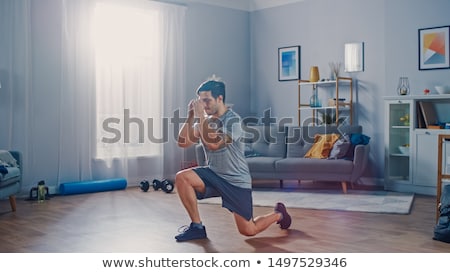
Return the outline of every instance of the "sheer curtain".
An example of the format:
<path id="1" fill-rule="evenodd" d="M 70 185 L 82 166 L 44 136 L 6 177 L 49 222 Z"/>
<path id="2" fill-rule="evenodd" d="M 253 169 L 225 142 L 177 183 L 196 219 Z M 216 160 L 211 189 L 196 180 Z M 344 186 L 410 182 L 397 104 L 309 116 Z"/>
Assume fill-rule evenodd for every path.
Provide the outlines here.
<path id="1" fill-rule="evenodd" d="M 32 111 L 31 103 L 32 99 L 31 46 L 31 18 L 30 13 L 31 5 L 30 0 L 2 0 L 0 3 L 0 79 L 1 84 L 0 93 L 0 116 L 1 120 L 0 133 L 0 149 L 13 150 L 19 150 L 24 156 L 33 148 L 32 135 L 35 128 L 31 119 Z M 27 171 L 23 175 L 24 180 L 28 181 L 31 173 Z M 29 157 L 23 157 L 24 165 L 29 166 Z"/>
<path id="2" fill-rule="evenodd" d="M 174 112 L 184 101 L 184 29 L 185 7 L 144 0 L 120 1 L 65 0 L 63 6 L 62 65 L 61 96 L 60 139 L 59 182 L 71 180 L 99 179 L 115 177 L 126 177 L 130 184 L 136 184 L 143 179 L 160 178 L 173 175 L 179 168 L 181 152 L 176 146 L 173 132 L 179 129 L 172 126 L 163 126 L 165 117 L 171 118 Z"/>
<path id="3" fill-rule="evenodd" d="M 63 182 L 93 179 L 92 159 L 95 145 L 93 138 L 95 136 L 95 80 L 94 51 L 90 31 L 95 1 L 82 0 L 72 1 L 62 1 L 61 56 L 61 89 L 59 101 L 59 138 L 57 182 Z"/>

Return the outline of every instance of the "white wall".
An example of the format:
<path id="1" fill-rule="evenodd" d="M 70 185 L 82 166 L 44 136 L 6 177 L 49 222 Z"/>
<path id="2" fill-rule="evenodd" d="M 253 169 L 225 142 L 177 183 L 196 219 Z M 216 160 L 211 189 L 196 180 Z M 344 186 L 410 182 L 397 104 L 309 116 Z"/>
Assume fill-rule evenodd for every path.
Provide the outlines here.
<path id="1" fill-rule="evenodd" d="M 366 176 L 380 178 L 384 177 L 384 128 L 383 95 L 395 95 L 399 76 L 409 76 L 412 93 L 420 94 L 425 87 L 432 88 L 436 83 L 445 81 L 450 84 L 450 70 L 418 71 L 418 28 L 450 25 L 448 13 L 450 9 L 450 1 L 444 0 L 419 1 L 397 0 L 304 0 L 306 1 L 280 7 L 252 12 L 251 17 L 252 86 L 251 101 L 251 111 L 259 115 L 268 108 L 272 108 L 272 115 L 279 117 L 291 117 L 297 125 L 297 82 L 279 82 L 277 76 L 277 51 L 279 47 L 301 45 L 301 78 L 308 79 L 310 66 L 318 64 L 322 79 L 329 76 L 328 62 L 333 61 L 344 61 L 344 44 L 348 42 L 365 42 L 365 71 L 349 75 L 357 80 L 356 101 L 357 105 L 354 123 L 362 125 L 366 134 L 371 137 L 371 161 Z M 310 94 L 304 94 L 303 100 L 307 101 Z M 342 73 L 345 77 L 350 74 Z"/>
<path id="2" fill-rule="evenodd" d="M 201 82 L 213 74 L 222 77 L 226 84 L 226 103 L 234 104 L 234 109 L 242 115 L 248 115 L 250 111 L 248 103 L 250 99 L 250 51 L 249 28 L 249 13 L 244 11 L 199 4 L 189 4 L 187 12 L 187 46 L 186 50 L 187 64 L 186 78 L 187 84 L 187 98 L 191 99 L 196 96 L 195 91 Z"/>
<path id="3" fill-rule="evenodd" d="M 418 70 L 418 29 L 450 25 L 450 1 L 446 0 L 433 0 L 429 1 L 423 0 L 418 1 L 398 0 L 393 1 L 386 1 L 385 14 L 386 21 L 385 30 L 385 44 L 386 50 L 385 54 L 386 64 L 386 95 L 395 94 L 395 89 L 398 83 L 398 78 L 403 75 L 409 77 L 411 89 L 413 94 L 422 94 L 423 89 L 428 88 L 435 93 L 434 86 L 439 83 L 450 83 L 450 69 L 428 70 Z"/>

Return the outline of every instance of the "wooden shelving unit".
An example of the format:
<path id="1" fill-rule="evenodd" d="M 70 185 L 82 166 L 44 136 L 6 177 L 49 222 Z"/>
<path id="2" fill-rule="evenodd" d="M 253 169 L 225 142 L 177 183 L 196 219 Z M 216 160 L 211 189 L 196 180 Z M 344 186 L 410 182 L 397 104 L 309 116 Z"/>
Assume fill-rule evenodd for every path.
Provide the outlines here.
<path id="1" fill-rule="evenodd" d="M 446 180 L 450 180 L 450 174 L 443 170 L 443 161 L 448 164 L 450 163 L 445 160 L 447 159 L 443 160 L 444 158 L 443 159 L 444 153 L 447 157 L 447 154 L 443 152 L 443 148 L 445 143 L 450 141 L 450 134 L 439 134 L 438 137 L 438 166 L 437 176 L 438 174 L 437 184 L 436 189 L 437 187 L 436 204 L 436 222 L 438 221 L 440 214 L 440 202 L 442 191 L 442 183 L 444 179 Z"/>
<path id="2" fill-rule="evenodd" d="M 345 109 L 349 111 L 349 123 L 352 124 L 353 122 L 353 79 L 349 77 L 339 77 L 335 80 L 314 82 L 310 82 L 309 80 L 298 80 L 298 123 L 300 127 L 302 122 L 301 117 L 301 112 L 307 110 L 312 111 L 313 123 L 317 124 L 318 120 L 317 116 L 320 111 L 325 111 L 328 109 L 333 109 L 335 112 L 335 118 L 334 122 L 337 124 L 339 121 L 339 116 L 341 111 Z M 334 106 L 323 105 L 319 107 L 312 107 L 309 102 L 303 104 L 301 96 L 302 91 L 302 87 L 323 88 L 334 88 L 334 94 L 336 101 Z M 345 100 L 344 102 L 338 102 L 340 92 L 340 88 L 345 88 L 349 90 L 349 101 Z"/>

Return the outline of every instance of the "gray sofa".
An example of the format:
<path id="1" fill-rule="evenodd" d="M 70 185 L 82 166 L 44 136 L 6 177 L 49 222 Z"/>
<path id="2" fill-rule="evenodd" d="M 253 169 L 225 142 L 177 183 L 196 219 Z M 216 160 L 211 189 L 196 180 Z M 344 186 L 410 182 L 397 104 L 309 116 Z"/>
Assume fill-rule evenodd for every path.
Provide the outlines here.
<path id="1" fill-rule="evenodd" d="M 287 127 L 254 125 L 256 126 L 245 126 L 245 135 L 243 139 L 243 144 L 245 148 L 247 160 L 254 183 L 259 179 L 272 179 L 280 181 L 280 186 L 283 187 L 283 180 L 310 180 L 336 182 L 341 183 L 343 192 L 347 194 L 347 183 L 354 183 L 361 177 L 368 163 L 369 153 L 370 148 L 369 144 L 353 144 L 345 156 L 337 158 L 329 158 L 325 159 L 311 158 L 305 158 L 304 156 L 314 143 L 314 136 L 317 134 L 327 134 L 336 133 L 340 135 L 362 135 L 362 126 L 323 126 L 305 127 L 289 126 Z M 196 145 L 196 152 L 197 163 L 200 165 L 206 165 L 206 160 L 202 145 Z"/>
<path id="2" fill-rule="evenodd" d="M 0 172 L 0 199 L 8 197 L 9 199 L 12 211 L 16 211 L 16 200 L 15 195 L 19 193 L 21 189 L 22 179 L 22 157 L 20 152 L 16 151 L 8 151 L 0 150 L 0 167 L 3 169 Z"/>

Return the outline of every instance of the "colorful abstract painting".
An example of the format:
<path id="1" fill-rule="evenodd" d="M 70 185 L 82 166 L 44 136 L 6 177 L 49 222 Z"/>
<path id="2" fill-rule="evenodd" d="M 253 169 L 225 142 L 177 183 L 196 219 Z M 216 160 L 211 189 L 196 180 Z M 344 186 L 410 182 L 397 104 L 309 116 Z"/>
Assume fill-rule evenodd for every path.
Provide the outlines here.
<path id="1" fill-rule="evenodd" d="M 419 29 L 419 70 L 434 69 L 450 68 L 449 44 L 450 44 L 449 36 L 449 32 L 450 26 L 442 26 L 442 27 Z"/>

